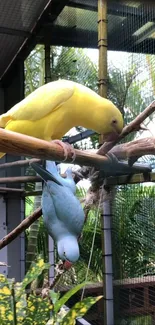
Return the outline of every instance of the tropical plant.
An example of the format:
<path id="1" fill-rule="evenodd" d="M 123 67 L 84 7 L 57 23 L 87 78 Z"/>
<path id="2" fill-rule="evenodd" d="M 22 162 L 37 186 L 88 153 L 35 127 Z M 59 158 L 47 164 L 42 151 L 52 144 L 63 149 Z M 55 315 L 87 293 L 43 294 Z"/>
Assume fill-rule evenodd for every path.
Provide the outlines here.
<path id="1" fill-rule="evenodd" d="M 118 187 L 114 205 L 113 232 L 113 254 L 114 276 L 115 279 L 122 279 L 124 278 L 142 276 L 150 274 L 155 274 L 155 254 L 154 250 L 155 236 L 155 192 L 152 186 L 148 187 L 137 185 L 130 186 Z"/>
<path id="2" fill-rule="evenodd" d="M 50 265 L 48 263 L 44 263 L 43 259 L 38 259 L 37 262 L 32 264 L 30 270 L 29 270 L 21 283 L 15 283 L 13 279 L 7 279 L 4 275 L 0 274 L 0 324 L 5 325 L 16 325 L 20 324 L 29 325 L 29 324 L 42 325 L 50 324 L 51 325 L 74 325 L 77 317 L 83 317 L 92 305 L 102 298 L 102 296 L 94 297 L 88 297 L 77 303 L 68 311 L 63 307 L 67 302 L 77 291 L 83 287 L 87 283 L 82 283 L 73 288 L 60 298 L 60 293 L 57 293 L 52 290 L 49 290 L 48 295 L 44 299 L 41 295 L 37 295 L 34 293 L 29 293 L 28 298 L 25 290 L 28 284 L 29 284 L 41 274 L 44 270 L 49 269 Z"/>

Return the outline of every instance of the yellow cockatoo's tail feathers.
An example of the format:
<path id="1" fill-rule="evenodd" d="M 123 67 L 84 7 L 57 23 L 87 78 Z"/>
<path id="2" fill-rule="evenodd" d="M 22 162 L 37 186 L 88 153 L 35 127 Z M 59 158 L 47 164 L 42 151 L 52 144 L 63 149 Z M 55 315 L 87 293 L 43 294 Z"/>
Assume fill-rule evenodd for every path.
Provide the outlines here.
<path id="1" fill-rule="evenodd" d="M 53 111 L 57 109 L 65 102 L 72 97 L 75 89 L 75 86 L 73 82 L 69 81 L 61 80 L 57 80 L 59 81 L 49 83 L 44 85 L 37 89 L 20 102 L 13 107 L 5 114 L 1 115 L 0 120 L 0 126 L 5 127 L 7 122 L 10 120 L 25 120 L 34 121 L 39 120 L 49 114 Z"/>

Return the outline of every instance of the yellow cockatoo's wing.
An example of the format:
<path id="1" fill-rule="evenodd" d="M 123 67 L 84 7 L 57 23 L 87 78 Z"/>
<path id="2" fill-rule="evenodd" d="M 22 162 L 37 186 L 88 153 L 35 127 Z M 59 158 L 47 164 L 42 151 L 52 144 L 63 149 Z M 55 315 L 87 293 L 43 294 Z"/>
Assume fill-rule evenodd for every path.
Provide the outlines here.
<path id="1" fill-rule="evenodd" d="M 5 127 L 7 123 L 11 120 L 25 120 L 34 121 L 39 120 L 58 108 L 65 102 L 74 94 L 75 86 L 73 82 L 64 80 L 57 80 L 59 81 L 49 83 L 44 85 L 37 89 L 20 102 L 14 106 L 6 113 L 0 116 L 0 127 Z"/>

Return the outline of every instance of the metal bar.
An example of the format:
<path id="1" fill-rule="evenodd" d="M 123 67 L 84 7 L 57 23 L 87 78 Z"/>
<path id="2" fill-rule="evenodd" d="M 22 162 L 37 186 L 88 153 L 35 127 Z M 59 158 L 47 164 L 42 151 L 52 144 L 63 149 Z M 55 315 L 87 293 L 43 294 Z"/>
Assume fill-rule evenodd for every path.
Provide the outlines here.
<path id="1" fill-rule="evenodd" d="M 1 27 L 0 25 L 0 34 L 13 35 L 20 37 L 30 37 L 31 35 L 31 33 L 27 31 L 14 29 L 13 28 Z"/>
<path id="2" fill-rule="evenodd" d="M 111 224 L 111 215 L 112 217 L 111 210 L 111 204 L 110 199 L 108 199 L 103 202 L 103 212 L 102 216 L 103 232 L 103 251 L 104 277 L 103 281 L 104 283 L 103 289 L 104 291 L 104 303 L 105 307 L 104 312 L 105 321 L 105 325 L 114 325 L 114 313 L 113 282 L 113 277 L 112 256 L 112 245 Z"/>
<path id="3" fill-rule="evenodd" d="M 48 258 L 49 262 L 51 265 L 50 269 L 48 273 L 49 279 L 49 284 L 51 285 L 53 283 L 55 274 L 54 264 L 55 260 L 54 251 L 54 241 L 52 237 L 48 235 Z M 50 44 L 46 44 L 45 47 L 45 83 L 47 83 L 51 81 L 51 72 L 50 55 Z M 61 8 L 60 6 L 59 11 L 64 7 L 64 3 L 61 2 Z"/>
<path id="4" fill-rule="evenodd" d="M 138 184 L 148 182 L 155 182 L 155 174 L 154 172 L 152 173 L 147 173 L 131 175 L 124 175 L 116 177 L 108 177 L 106 180 L 106 185 L 116 185 L 133 184 Z"/>
<path id="5" fill-rule="evenodd" d="M 73 144 L 77 142 L 78 141 L 80 141 L 89 137 L 95 134 L 96 134 L 96 132 L 91 130 L 85 130 L 87 131 L 80 132 L 80 133 L 70 137 L 64 137 L 63 142 L 67 142 L 71 144 Z"/>
<path id="6" fill-rule="evenodd" d="M 117 2 L 114 1 L 110 2 L 109 0 L 108 9 L 108 14 L 110 14 L 116 16 L 121 16 L 126 17 L 131 16 L 131 17 L 135 16 L 139 16 L 141 15 L 141 11 L 137 8 L 130 6 L 129 6 L 126 4 L 120 4 Z M 75 2 L 72 0 L 70 0 L 67 6 L 74 8 L 84 9 L 86 10 L 93 11 L 97 11 L 97 2 L 94 2 L 94 0 L 84 0 L 86 1 L 80 0 L 76 0 L 76 2 Z"/>
<path id="7" fill-rule="evenodd" d="M 0 197 L 0 239 L 6 236 L 7 234 L 6 216 L 6 199 L 5 201 L 3 197 Z M 0 261 L 6 263 L 6 265 L 8 265 L 8 256 L 7 247 L 4 247 L 0 252 Z M 0 268 L 0 273 L 5 275 L 7 278 L 8 274 L 8 270 L 7 266 L 2 266 Z"/>

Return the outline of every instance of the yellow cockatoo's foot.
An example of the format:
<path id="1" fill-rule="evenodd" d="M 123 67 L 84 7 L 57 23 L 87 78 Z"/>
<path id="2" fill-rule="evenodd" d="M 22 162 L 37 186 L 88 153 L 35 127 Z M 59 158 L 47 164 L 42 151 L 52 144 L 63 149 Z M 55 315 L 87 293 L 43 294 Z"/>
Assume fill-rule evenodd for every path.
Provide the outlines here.
<path id="1" fill-rule="evenodd" d="M 64 163 L 67 159 L 69 154 L 72 153 L 72 159 L 71 163 L 73 163 L 76 157 L 75 151 L 74 149 L 69 143 L 60 141 L 61 140 L 54 140 L 50 141 L 53 142 L 59 145 L 63 148 L 64 152 L 65 159 L 63 161 Z"/>

